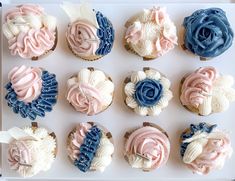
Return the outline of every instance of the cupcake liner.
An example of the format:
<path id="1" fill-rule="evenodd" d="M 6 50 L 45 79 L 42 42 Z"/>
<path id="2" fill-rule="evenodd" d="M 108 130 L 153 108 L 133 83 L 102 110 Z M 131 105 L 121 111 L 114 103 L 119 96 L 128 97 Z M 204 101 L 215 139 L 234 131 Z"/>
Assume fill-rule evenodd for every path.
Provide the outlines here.
<path id="1" fill-rule="evenodd" d="M 107 106 L 104 106 L 102 110 L 102 111 L 99 112 L 93 115 L 86 115 L 89 116 L 93 116 L 103 112 L 110 107 L 113 102 L 114 95 L 115 89 L 112 94 L 112 99 L 111 103 Z M 113 82 L 110 76 L 108 75 L 104 72 L 102 72 L 106 75 L 106 79 L 111 80 L 109 81 Z M 99 70 L 93 67 L 87 67 L 87 69 L 89 69 L 90 71 Z M 77 73 L 75 73 L 69 78 L 77 77 Z M 71 107 L 75 110 L 75 109 L 71 103 L 69 103 Z"/>
<path id="2" fill-rule="evenodd" d="M 55 34 L 55 39 L 53 47 L 49 50 L 48 50 L 43 54 L 39 56 L 35 56 L 31 58 L 31 61 L 37 61 L 42 59 L 46 57 L 52 53 L 55 49 L 57 45 L 58 39 L 58 31 L 56 27 Z"/>
<path id="3" fill-rule="evenodd" d="M 126 145 L 126 142 L 131 134 L 135 131 L 143 127 L 144 127 L 148 126 L 153 127 L 159 130 L 164 134 L 166 135 L 169 140 L 169 137 L 166 131 L 159 126 L 153 123 L 149 122 L 143 122 L 142 126 L 137 127 L 131 130 L 126 132 L 124 135 L 124 145 Z M 150 168 L 148 169 L 142 169 L 142 171 L 147 172 L 149 172 L 155 169 L 156 168 Z M 126 153 L 124 153 L 124 158 L 129 164 L 129 161 Z"/>

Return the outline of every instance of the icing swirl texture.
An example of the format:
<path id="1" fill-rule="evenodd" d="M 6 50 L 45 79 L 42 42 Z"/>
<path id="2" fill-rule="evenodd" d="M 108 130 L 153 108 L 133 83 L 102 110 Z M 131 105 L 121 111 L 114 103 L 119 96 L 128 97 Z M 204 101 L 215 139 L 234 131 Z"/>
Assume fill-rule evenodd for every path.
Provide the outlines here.
<path id="1" fill-rule="evenodd" d="M 8 106 L 12 108 L 13 112 L 17 113 L 15 114 L 19 114 L 24 118 L 29 117 L 29 119 L 34 120 L 35 120 L 37 116 L 43 117 L 45 116 L 45 112 L 49 112 L 52 111 L 52 107 L 56 104 L 57 100 L 58 88 L 58 81 L 57 83 L 55 74 L 52 74 L 47 71 L 42 71 L 41 80 L 42 78 L 42 84 L 41 93 L 38 98 L 34 100 L 31 102 L 26 103 L 22 101 L 17 98 L 17 95 L 13 87 L 11 82 L 7 83 L 5 87 L 7 91 L 5 98 L 7 101 Z"/>
<path id="2" fill-rule="evenodd" d="M 222 9 L 218 8 L 210 8 L 208 9 L 203 9 L 195 11 L 192 15 L 185 18 L 183 24 L 185 28 L 185 47 L 193 53 L 205 58 L 212 58 L 218 56 L 224 52 L 232 45 L 234 34 L 229 23 L 225 13 Z"/>

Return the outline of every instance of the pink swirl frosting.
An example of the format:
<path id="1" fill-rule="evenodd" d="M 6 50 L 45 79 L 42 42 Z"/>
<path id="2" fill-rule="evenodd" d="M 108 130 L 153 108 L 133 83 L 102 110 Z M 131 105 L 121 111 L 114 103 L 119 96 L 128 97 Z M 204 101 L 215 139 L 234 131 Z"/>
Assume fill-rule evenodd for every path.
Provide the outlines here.
<path id="1" fill-rule="evenodd" d="M 38 30 L 34 29 L 30 29 L 27 33 L 21 32 L 19 33 L 17 37 L 14 37 L 8 41 L 11 54 L 14 55 L 18 54 L 23 58 L 31 58 L 35 56 L 39 56 L 42 55 L 48 51 L 54 46 L 55 36 L 55 32 L 52 32 L 45 27 Z"/>
<path id="2" fill-rule="evenodd" d="M 99 46 L 99 39 L 96 34 L 97 30 L 97 28 L 88 22 L 80 20 L 71 24 L 68 28 L 66 34 L 67 40 L 69 44 L 69 45 L 74 53 L 79 55 L 80 56 L 86 57 L 91 55 L 95 55 L 95 53 Z"/>
<path id="3" fill-rule="evenodd" d="M 92 126 L 88 123 L 79 123 L 76 128 L 75 132 L 72 133 L 71 137 L 72 138 L 68 140 L 67 151 L 68 149 L 68 154 L 72 161 L 78 159 L 78 156 L 80 152 L 80 147 L 83 142 L 84 139 L 89 130 Z"/>
<path id="4" fill-rule="evenodd" d="M 41 80 L 42 70 L 39 68 L 35 68 L 27 67 L 23 65 L 23 66 L 14 68 L 9 72 L 8 76 L 12 85 L 12 87 L 17 95 L 18 99 L 26 103 L 32 102 L 33 100 L 37 99 L 40 94 L 41 94 L 42 84 L 42 78 Z"/>
<path id="5" fill-rule="evenodd" d="M 32 161 L 31 153 L 30 148 L 26 145 L 25 141 L 15 140 L 9 145 L 8 152 L 8 161 L 10 165 L 11 169 L 17 170 L 21 170 L 25 169 L 31 165 Z"/>
<path id="6" fill-rule="evenodd" d="M 133 154 L 137 154 L 142 156 L 145 158 L 152 160 L 152 167 L 150 168 L 157 168 L 166 163 L 168 159 L 170 151 L 170 144 L 169 140 L 166 135 L 154 127 L 147 126 L 139 129 L 133 132 L 129 137 L 126 143 L 125 147 L 125 151 L 131 155 Z"/>
<path id="7" fill-rule="evenodd" d="M 225 160 L 225 159 L 230 157 L 232 153 L 232 149 L 230 140 L 228 136 L 226 134 L 223 138 L 217 139 L 213 138 L 209 139 L 207 144 L 204 146 L 203 151 L 194 161 L 186 165 L 192 170 L 192 171 L 201 174 L 207 174 L 211 171 L 213 170 L 222 168 L 224 164 Z"/>
<path id="8" fill-rule="evenodd" d="M 97 89 L 89 85 L 81 83 L 77 83 L 69 87 L 69 89 L 67 95 L 67 99 L 78 112 L 80 112 L 84 113 L 88 115 L 93 115 L 100 112 L 103 108 L 103 104 L 102 97 Z"/>
<path id="9" fill-rule="evenodd" d="M 217 78 L 218 74 L 215 68 L 211 67 L 203 67 L 205 68 L 200 68 L 191 74 L 184 80 L 181 90 L 181 94 L 180 99 L 183 105 L 189 105 L 193 106 L 197 108 L 200 104 L 202 104 L 206 96 L 210 95 L 213 83 L 216 78 Z"/>

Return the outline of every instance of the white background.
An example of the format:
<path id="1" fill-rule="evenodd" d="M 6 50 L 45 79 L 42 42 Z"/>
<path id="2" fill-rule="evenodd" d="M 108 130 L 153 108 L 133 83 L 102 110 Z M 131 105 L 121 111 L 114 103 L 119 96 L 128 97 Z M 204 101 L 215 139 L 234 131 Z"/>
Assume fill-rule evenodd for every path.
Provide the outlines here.
<path id="1" fill-rule="evenodd" d="M 148 4 L 137 5 L 136 1 L 128 1 L 128 5 L 121 5 L 109 6 L 105 4 L 100 5 L 94 4 L 94 7 L 108 16 L 113 23 L 116 31 L 116 38 L 114 47 L 112 51 L 109 55 L 98 61 L 94 62 L 85 62 L 78 59 L 68 50 L 64 37 L 64 33 L 69 20 L 61 9 L 56 5 L 45 5 L 45 10 L 59 19 L 58 25 L 59 31 L 59 42 L 54 53 L 44 59 L 37 62 L 31 62 L 10 56 L 6 45 L 7 43 L 4 38 L 2 66 L 3 84 L 7 82 L 7 74 L 13 66 L 25 64 L 35 66 L 41 66 L 52 72 L 56 73 L 59 81 L 60 91 L 58 102 L 53 112 L 48 114 L 45 119 L 38 119 L 41 125 L 45 126 L 53 130 L 57 135 L 59 142 L 59 150 L 57 158 L 52 168 L 49 172 L 39 174 L 36 178 L 58 178 L 89 179 L 98 180 L 115 178 L 115 180 L 124 179 L 145 179 L 152 180 L 158 178 L 191 178 L 210 179 L 215 178 L 219 180 L 223 178 L 231 179 L 235 177 L 234 169 L 235 155 L 227 162 L 223 170 L 204 176 L 194 175 L 184 167 L 180 160 L 178 144 L 178 138 L 181 131 L 191 123 L 195 123 L 199 120 L 205 120 L 211 123 L 217 123 L 221 129 L 225 129 L 231 131 L 233 111 L 235 107 L 234 103 L 227 112 L 207 117 L 200 117 L 186 111 L 180 104 L 178 98 L 178 87 L 181 77 L 186 73 L 200 66 L 212 65 L 218 68 L 223 72 L 235 76 L 233 59 L 235 58 L 234 46 L 223 55 L 209 62 L 200 62 L 196 57 L 184 52 L 179 48 L 156 60 L 149 62 L 144 62 L 139 58 L 125 51 L 121 41 L 124 31 L 123 25 L 129 17 L 143 8 L 148 8 L 152 6 Z M 103 174 L 95 173 L 86 173 L 85 175 L 78 171 L 68 160 L 66 156 L 65 142 L 67 134 L 78 121 L 88 121 L 94 120 L 106 126 L 113 134 L 115 141 L 116 150 L 112 164 L 107 169 Z M 145 66 L 150 66 L 158 69 L 169 77 L 172 82 L 172 88 L 175 96 L 166 110 L 158 117 L 141 117 L 133 113 L 124 105 L 122 97 L 122 82 L 131 70 L 138 70 Z M 148 173 L 144 173 L 138 170 L 131 169 L 122 157 L 122 137 L 126 130 L 136 126 L 141 125 L 142 121 L 151 121 L 159 125 L 167 131 L 170 136 L 172 148 L 170 158 L 167 165 L 158 170 Z M 113 78 L 116 88 L 114 101 L 110 108 L 104 112 L 96 116 L 90 117 L 74 112 L 65 100 L 64 96 L 65 90 L 64 89 L 67 78 L 81 68 L 88 66 L 92 66 L 99 68 L 107 73 Z M 201 8 L 215 6 L 215 4 L 195 4 L 185 5 L 182 12 L 182 4 L 177 3 L 175 4 L 166 4 L 169 13 L 180 31 L 181 25 L 184 17 L 190 14 L 195 10 Z M 3 100 L 3 128 L 7 129 L 13 126 L 23 126 L 30 123 L 30 120 L 23 119 L 12 113 Z M 228 6 L 216 5 L 223 8 L 228 13 L 228 17 L 235 31 L 234 6 Z M 17 175 L 10 171 L 4 157 L 3 160 L 3 172 L 8 176 L 16 177 Z M 235 145 L 235 133 L 230 132 L 233 139 L 233 145 Z M 102 0 L 103 4 L 108 1 Z M 2 95 L 5 96 L 5 90 Z M 150 0 L 146 2 L 153 2 Z"/>

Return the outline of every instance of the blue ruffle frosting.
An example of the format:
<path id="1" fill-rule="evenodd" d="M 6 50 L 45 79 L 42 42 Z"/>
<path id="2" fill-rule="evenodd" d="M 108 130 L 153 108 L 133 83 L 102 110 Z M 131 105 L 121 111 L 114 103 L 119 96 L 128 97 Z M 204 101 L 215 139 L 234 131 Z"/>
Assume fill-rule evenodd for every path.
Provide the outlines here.
<path id="1" fill-rule="evenodd" d="M 35 120 L 37 116 L 43 117 L 45 116 L 45 112 L 49 112 L 52 111 L 52 107 L 56 104 L 57 100 L 58 88 L 58 83 L 57 83 L 55 74 L 51 74 L 47 71 L 43 71 L 41 79 L 42 79 L 42 88 L 40 96 L 35 100 L 34 100 L 30 103 L 24 103 L 24 102 L 17 99 L 17 95 L 12 87 L 12 86 L 11 82 L 7 83 L 5 87 L 7 91 L 5 98 L 7 101 L 8 106 L 12 108 L 13 112 L 18 113 L 24 118 L 30 117 L 28 119 Z"/>
<path id="2" fill-rule="evenodd" d="M 208 9 L 204 9 L 195 11 L 191 16 L 185 18 L 183 24 L 185 28 L 185 47 L 189 50 L 195 54 L 199 55 L 200 57 L 209 58 L 215 57 L 221 54 L 227 50 L 232 44 L 234 35 L 225 13 L 222 9 L 218 8 L 210 8 Z"/>
<path id="3" fill-rule="evenodd" d="M 189 143 L 183 143 L 183 141 L 187 139 L 192 137 L 195 133 L 199 131 L 209 133 L 211 133 L 216 126 L 217 128 L 217 125 L 209 125 L 203 122 L 204 123 L 199 123 L 198 125 L 192 124 L 190 126 L 190 131 L 184 132 L 181 136 L 182 143 L 181 144 L 180 149 L 180 153 L 183 158 L 186 149 Z"/>
<path id="4" fill-rule="evenodd" d="M 93 126 L 90 130 L 86 135 L 82 144 L 80 148 L 80 151 L 79 158 L 74 161 L 74 165 L 79 168 L 82 172 L 87 172 L 85 171 L 89 170 L 91 163 L 95 155 L 96 151 L 98 148 L 102 134 L 102 132 L 97 126 Z"/>
<path id="5" fill-rule="evenodd" d="M 97 36 L 99 37 L 100 41 L 99 47 L 96 51 L 96 55 L 103 55 L 101 56 L 108 54 L 111 50 L 113 46 L 114 38 L 114 30 L 112 25 L 110 21 L 105 17 L 104 17 L 102 13 L 98 11 L 97 13 L 96 11 L 96 16 L 99 27 L 99 29 L 97 31 Z"/>
<path id="6" fill-rule="evenodd" d="M 163 88 L 161 83 L 159 81 L 152 79 L 144 79 L 144 80 L 137 82 L 136 86 L 135 84 L 135 89 L 134 98 L 138 104 L 139 106 L 146 107 L 150 107 L 156 105 L 157 103 L 161 98 L 163 92 Z"/>

